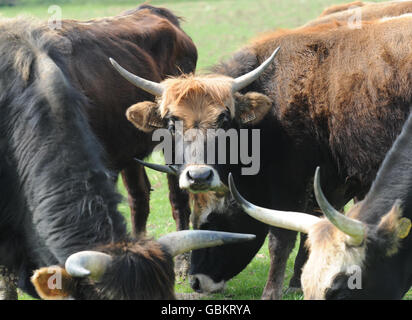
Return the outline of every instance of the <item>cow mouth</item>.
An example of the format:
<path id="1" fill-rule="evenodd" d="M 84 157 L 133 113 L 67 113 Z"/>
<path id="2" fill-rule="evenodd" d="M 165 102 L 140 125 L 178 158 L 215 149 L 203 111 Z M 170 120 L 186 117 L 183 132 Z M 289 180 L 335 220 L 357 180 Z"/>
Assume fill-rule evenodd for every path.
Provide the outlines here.
<path id="1" fill-rule="evenodd" d="M 211 187 L 210 185 L 192 185 L 186 188 L 181 188 L 195 194 L 200 193 L 214 192 L 221 197 L 222 197 L 229 193 L 229 189 L 226 185 L 222 184 L 218 186 Z"/>
<path id="2" fill-rule="evenodd" d="M 189 191 L 193 193 L 198 193 L 211 191 L 210 189 L 210 185 L 206 184 L 193 184 L 188 188 L 188 192 Z"/>

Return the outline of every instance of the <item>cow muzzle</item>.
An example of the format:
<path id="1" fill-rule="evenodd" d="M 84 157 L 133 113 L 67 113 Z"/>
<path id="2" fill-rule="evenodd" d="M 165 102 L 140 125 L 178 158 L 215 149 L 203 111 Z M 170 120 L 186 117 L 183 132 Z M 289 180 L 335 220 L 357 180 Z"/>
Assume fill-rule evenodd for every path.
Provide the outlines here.
<path id="1" fill-rule="evenodd" d="M 223 280 L 219 282 L 216 282 L 209 277 L 209 276 L 202 274 L 198 274 L 191 276 L 190 281 L 191 288 L 195 291 L 199 293 L 216 293 L 224 291 L 226 287 L 226 282 Z"/>
<path id="2" fill-rule="evenodd" d="M 218 173 L 213 167 L 205 165 L 189 165 L 180 173 L 179 180 L 179 185 L 181 189 L 185 189 L 193 193 L 205 192 L 212 191 L 222 191 L 227 188 L 221 181 Z"/>

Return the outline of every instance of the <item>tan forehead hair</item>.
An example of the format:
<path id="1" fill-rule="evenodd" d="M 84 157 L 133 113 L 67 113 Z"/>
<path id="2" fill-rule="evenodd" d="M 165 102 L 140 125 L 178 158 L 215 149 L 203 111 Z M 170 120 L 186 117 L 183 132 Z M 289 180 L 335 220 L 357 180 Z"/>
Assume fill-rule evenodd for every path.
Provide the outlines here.
<path id="1" fill-rule="evenodd" d="M 214 74 L 198 77 L 191 75 L 185 75 L 175 78 L 166 79 L 163 83 L 166 88 L 165 92 L 162 97 L 160 108 L 160 112 L 162 117 L 166 116 L 170 108 L 177 107 L 187 101 L 194 102 L 198 101 L 200 104 L 209 103 L 219 104 L 228 107 L 233 117 L 234 113 L 234 107 L 232 103 L 228 103 L 232 98 L 232 86 L 233 78 Z M 194 109 L 197 105 L 193 105 Z"/>

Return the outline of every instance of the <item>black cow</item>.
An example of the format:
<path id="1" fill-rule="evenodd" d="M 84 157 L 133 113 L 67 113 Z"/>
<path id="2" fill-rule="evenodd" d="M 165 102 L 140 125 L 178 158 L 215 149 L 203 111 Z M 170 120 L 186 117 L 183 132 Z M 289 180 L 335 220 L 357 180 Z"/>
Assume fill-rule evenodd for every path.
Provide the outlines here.
<path id="1" fill-rule="evenodd" d="M 79 299 L 172 299 L 174 279 L 172 256 L 193 247 L 193 233 L 184 233 L 155 242 L 140 235 L 135 239 L 127 233 L 125 219 L 117 210 L 120 198 L 115 185 L 114 172 L 107 169 L 107 154 L 91 128 L 88 110 L 91 105 L 87 95 L 78 87 L 71 71 L 76 60 L 70 41 L 41 23 L 16 19 L 3 22 L 0 27 L 0 115 L 0 264 L 19 276 L 19 287 L 34 296 L 38 296 L 30 280 L 35 270 L 39 269 L 32 280 L 42 297 L 71 297 Z M 194 246 L 223 244 L 229 235 L 215 234 Z M 56 266 L 55 278 L 49 281 L 51 275 L 40 268 Z M 102 79 L 111 67 L 109 62 L 107 68 L 99 68 Z M 90 61 L 91 70 L 97 65 Z M 81 80 L 94 81 L 94 77 Z M 247 235 L 235 239 L 248 239 Z"/>
<path id="2" fill-rule="evenodd" d="M 364 200 L 352 207 L 347 214 L 343 215 L 334 209 L 326 199 L 320 186 L 320 178 L 319 167 L 316 173 L 314 189 L 318 203 L 327 218 L 320 219 L 303 213 L 289 214 L 257 207 L 245 200 L 238 192 L 234 185 L 233 178 L 229 178 L 229 185 L 234 197 L 246 212 L 259 220 L 274 226 L 308 233 L 307 245 L 310 252 L 309 260 L 304 267 L 302 275 L 303 288 L 306 299 L 401 299 L 412 285 L 412 236 L 410 236 L 412 213 L 412 115 L 410 115 L 401 133 L 388 153 L 369 192 Z"/>

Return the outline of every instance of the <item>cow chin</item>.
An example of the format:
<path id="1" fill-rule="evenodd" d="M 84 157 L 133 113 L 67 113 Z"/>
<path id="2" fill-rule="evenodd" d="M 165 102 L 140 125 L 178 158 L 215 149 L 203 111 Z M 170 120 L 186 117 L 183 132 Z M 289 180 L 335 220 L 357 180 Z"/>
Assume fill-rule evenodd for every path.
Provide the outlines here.
<path id="1" fill-rule="evenodd" d="M 199 293 L 216 293 L 224 291 L 226 287 L 226 282 L 223 280 L 219 281 L 221 282 L 216 282 L 209 277 L 209 276 L 202 274 L 196 274 L 191 276 L 190 280 L 190 284 L 193 290 L 194 290 Z"/>
<path id="2" fill-rule="evenodd" d="M 185 168 L 180 174 L 179 179 L 179 187 L 188 191 L 192 193 L 200 193 L 214 191 L 220 191 L 225 189 L 225 185 L 221 181 L 218 172 L 213 168 L 209 166 L 203 165 L 190 165 Z M 203 173 L 206 172 L 206 174 Z"/>

